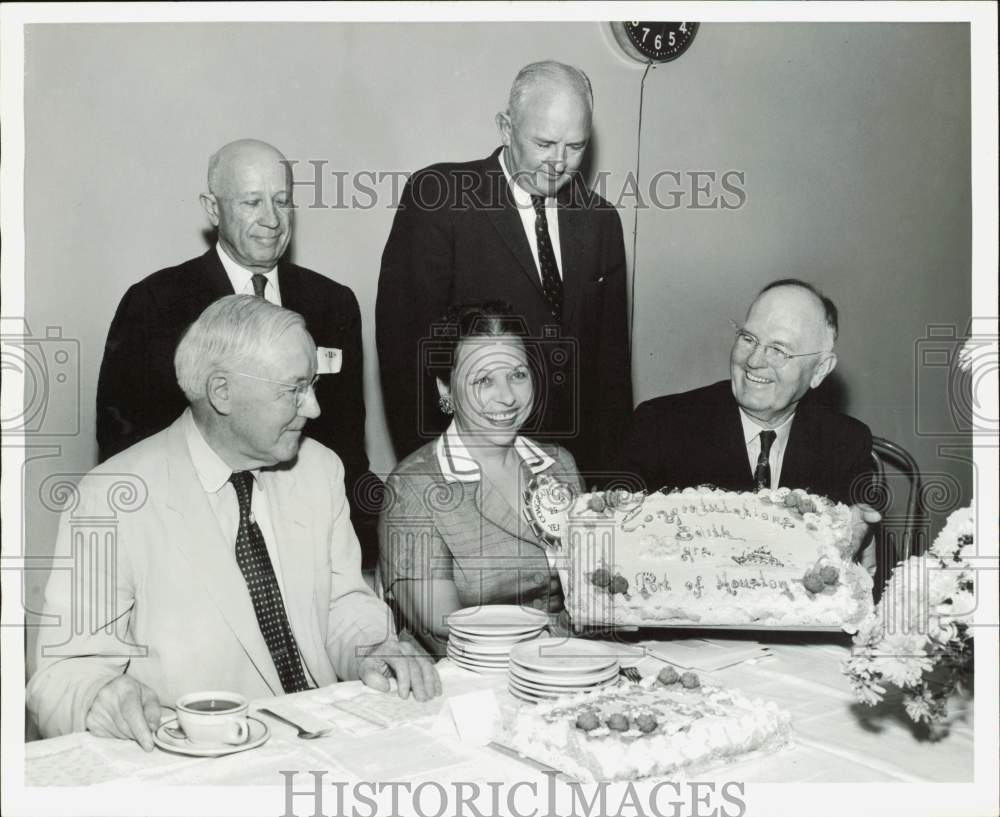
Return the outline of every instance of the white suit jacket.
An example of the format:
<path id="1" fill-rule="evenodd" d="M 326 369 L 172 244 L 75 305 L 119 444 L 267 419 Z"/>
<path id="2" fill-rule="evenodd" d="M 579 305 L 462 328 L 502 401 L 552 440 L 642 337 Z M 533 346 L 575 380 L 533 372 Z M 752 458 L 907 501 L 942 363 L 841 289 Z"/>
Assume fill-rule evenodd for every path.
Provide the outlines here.
<path id="1" fill-rule="evenodd" d="M 182 419 L 104 463 L 80 480 L 71 506 L 63 512 L 54 556 L 74 556 L 73 569 L 54 570 L 46 588 L 44 607 L 47 625 L 40 630 L 35 669 L 26 689 L 27 706 L 45 737 L 83 730 L 87 713 L 101 687 L 124 671 L 155 690 L 163 703 L 172 705 L 178 696 L 196 690 L 234 690 L 251 699 L 282 694 L 282 688 L 255 615 L 245 581 L 235 559 L 234 542 L 225 539 L 196 473 L 185 440 Z M 341 462 L 334 452 L 305 437 L 296 461 L 259 472 L 276 541 L 287 616 L 305 665 L 319 686 L 356 678 L 363 649 L 395 636 L 388 608 L 370 592 L 360 573 L 360 547 L 350 523 Z"/>

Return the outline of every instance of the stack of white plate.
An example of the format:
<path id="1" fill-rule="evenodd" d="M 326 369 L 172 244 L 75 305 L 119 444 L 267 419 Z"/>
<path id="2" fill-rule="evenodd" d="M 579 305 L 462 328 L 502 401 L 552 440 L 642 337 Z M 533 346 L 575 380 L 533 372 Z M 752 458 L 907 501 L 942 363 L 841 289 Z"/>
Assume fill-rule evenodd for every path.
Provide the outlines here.
<path id="1" fill-rule="evenodd" d="M 510 650 L 509 661 L 508 692 L 516 698 L 530 702 L 549 700 L 564 695 L 598 690 L 618 683 L 619 661 L 614 652 L 605 646 L 588 640 L 571 639 L 553 639 L 517 645 Z"/>
<path id="2" fill-rule="evenodd" d="M 513 647 L 524 642 L 534 641 L 545 635 L 542 630 L 550 623 L 547 614 L 538 610 L 512 605 L 491 605 L 460 609 L 448 616 L 449 636 L 447 654 L 450 660 L 460 667 L 481 673 L 506 673 L 509 653 Z"/>

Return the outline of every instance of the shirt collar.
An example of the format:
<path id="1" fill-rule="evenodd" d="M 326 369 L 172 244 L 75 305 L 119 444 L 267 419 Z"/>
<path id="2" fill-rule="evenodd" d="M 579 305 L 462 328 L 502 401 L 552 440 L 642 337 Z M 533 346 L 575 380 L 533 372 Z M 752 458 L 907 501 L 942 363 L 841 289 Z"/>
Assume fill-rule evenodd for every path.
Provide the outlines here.
<path id="1" fill-rule="evenodd" d="M 740 407 L 739 411 L 744 434 L 745 445 L 749 446 L 752 441 L 759 436 L 762 431 L 769 430 L 763 428 Z M 775 442 L 783 445 L 789 436 L 792 422 L 794 416 L 794 412 L 779 426 L 772 429 L 776 434 Z"/>
<path id="2" fill-rule="evenodd" d="M 181 421 L 189 453 L 197 475 L 206 493 L 217 493 L 229 480 L 233 470 L 222 460 L 205 439 L 194 420 L 191 410 L 187 408 L 182 416 Z M 259 473 L 255 470 L 251 472 L 256 480 Z"/>
<path id="3" fill-rule="evenodd" d="M 518 184 L 513 179 L 505 163 L 504 155 L 505 151 L 502 148 L 499 155 L 499 162 L 512 193 L 515 203 L 519 209 L 533 209 L 532 196 Z M 555 203 L 553 197 L 545 197 L 545 204 L 547 208 Z"/>
<path id="4" fill-rule="evenodd" d="M 446 482 L 457 482 L 476 483 L 481 480 L 480 468 L 469 452 L 457 429 L 457 423 L 453 420 L 446 431 L 437 439 L 436 450 L 438 464 Z M 524 464 L 534 475 L 549 469 L 556 461 L 536 444 L 526 437 L 516 436 L 514 444 L 514 448 Z"/>
<path id="5" fill-rule="evenodd" d="M 233 286 L 234 292 L 241 293 L 245 291 L 249 282 L 255 273 L 243 267 L 230 257 L 223 247 L 221 242 L 217 242 L 216 247 L 217 252 L 225 271 Z M 271 286 L 275 287 L 277 283 L 276 266 L 264 274 Z"/>

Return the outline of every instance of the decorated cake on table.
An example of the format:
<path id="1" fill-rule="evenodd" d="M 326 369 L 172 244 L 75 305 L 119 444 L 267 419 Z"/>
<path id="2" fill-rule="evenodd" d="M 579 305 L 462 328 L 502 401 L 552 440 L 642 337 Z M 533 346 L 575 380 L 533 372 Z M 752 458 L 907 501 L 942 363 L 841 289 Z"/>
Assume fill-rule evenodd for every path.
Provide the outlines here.
<path id="1" fill-rule="evenodd" d="M 657 675 L 644 678 L 641 683 L 571 696 L 533 706 L 523 706 L 515 713 L 502 742 L 524 755 L 584 781 L 627 780 L 664 775 L 693 774 L 719 763 L 754 751 L 775 749 L 787 741 L 791 718 L 772 702 L 749 699 L 738 691 L 701 684 L 699 677 L 691 672 L 680 674 L 668 666 Z"/>
<path id="2" fill-rule="evenodd" d="M 548 544 L 550 558 L 563 580 L 567 609 L 575 626 L 725 626 L 841 629 L 851 632 L 872 608 L 872 581 L 865 569 L 852 561 L 850 509 L 805 491 L 782 488 L 745 494 L 704 488 L 651 494 L 610 491 L 578 495 L 544 475 L 535 480 L 527 495 L 529 519 Z"/>

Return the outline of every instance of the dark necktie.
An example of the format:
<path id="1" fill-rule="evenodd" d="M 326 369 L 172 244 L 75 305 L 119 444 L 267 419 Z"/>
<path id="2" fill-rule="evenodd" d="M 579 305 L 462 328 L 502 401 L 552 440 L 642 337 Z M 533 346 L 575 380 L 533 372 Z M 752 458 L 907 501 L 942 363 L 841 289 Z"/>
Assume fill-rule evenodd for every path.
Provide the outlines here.
<path id="1" fill-rule="evenodd" d="M 264 292 L 268 282 L 268 280 L 265 275 L 258 273 L 254 273 L 251 280 L 254 289 L 254 293 L 257 297 L 264 298 Z"/>
<path id="2" fill-rule="evenodd" d="M 262 533 L 251 513 L 251 502 L 253 477 L 249 471 L 233 472 L 229 480 L 235 488 L 239 504 L 240 519 L 235 548 L 237 562 L 245 578 L 261 633 L 268 647 L 283 688 L 286 694 L 310 688 L 303 671 L 296 644 L 289 625 L 281 594 Z"/>
<path id="3" fill-rule="evenodd" d="M 760 439 L 760 453 L 757 460 L 756 468 L 754 474 L 755 486 L 758 491 L 762 488 L 771 489 L 771 472 L 769 460 L 769 454 L 773 443 L 776 438 L 776 432 L 770 430 L 760 431 L 759 437 Z"/>
<path id="4" fill-rule="evenodd" d="M 543 292 L 548 303 L 552 317 L 561 322 L 562 313 L 563 283 L 560 277 L 554 251 L 549 234 L 545 206 L 545 198 L 534 194 L 531 198 L 536 214 L 535 229 Z"/>

